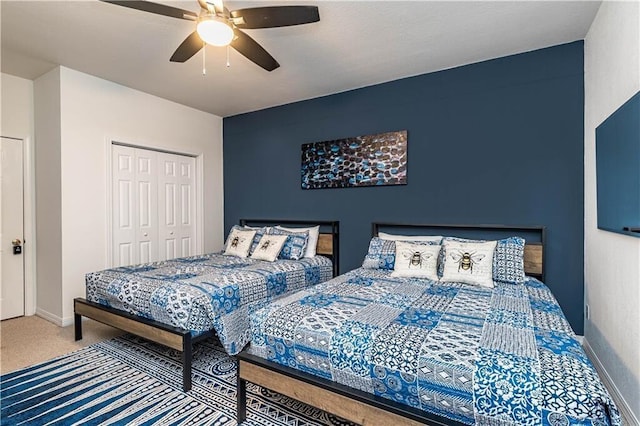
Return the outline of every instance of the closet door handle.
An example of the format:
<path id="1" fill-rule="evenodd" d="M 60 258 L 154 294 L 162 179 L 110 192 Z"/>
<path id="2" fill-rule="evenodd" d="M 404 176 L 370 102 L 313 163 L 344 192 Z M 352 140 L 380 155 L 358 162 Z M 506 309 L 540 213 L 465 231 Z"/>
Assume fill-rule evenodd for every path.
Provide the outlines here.
<path id="1" fill-rule="evenodd" d="M 143 236 L 146 236 L 144 237 L 148 236 L 148 233 L 144 233 Z"/>
<path id="2" fill-rule="evenodd" d="M 171 230 L 170 235 L 173 235 L 175 233 L 172 231 Z"/>

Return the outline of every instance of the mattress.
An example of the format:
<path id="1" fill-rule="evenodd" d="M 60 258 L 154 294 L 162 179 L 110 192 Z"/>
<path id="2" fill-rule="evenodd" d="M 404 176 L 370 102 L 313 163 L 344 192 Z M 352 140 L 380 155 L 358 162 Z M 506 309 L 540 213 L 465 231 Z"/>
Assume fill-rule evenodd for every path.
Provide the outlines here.
<path id="1" fill-rule="evenodd" d="M 272 361 L 465 424 L 494 425 L 520 425 L 621 424 L 618 411 L 582 348 L 550 290 L 539 280 L 528 277 L 523 285 L 499 284 L 493 289 L 412 278 L 392 278 L 389 271 L 360 268 L 329 281 L 303 290 L 274 301 L 251 315 L 252 339 L 248 352 Z"/>
<path id="2" fill-rule="evenodd" d="M 249 312 L 284 294 L 326 281 L 332 277 L 332 263 L 328 258 L 321 256 L 296 260 L 280 260 L 268 262 L 219 254 L 207 254 L 196 256 L 93 272 L 86 275 L 86 297 L 90 301 L 185 330 L 191 331 L 194 336 L 214 329 L 226 351 L 231 355 L 238 353 L 250 339 Z"/>

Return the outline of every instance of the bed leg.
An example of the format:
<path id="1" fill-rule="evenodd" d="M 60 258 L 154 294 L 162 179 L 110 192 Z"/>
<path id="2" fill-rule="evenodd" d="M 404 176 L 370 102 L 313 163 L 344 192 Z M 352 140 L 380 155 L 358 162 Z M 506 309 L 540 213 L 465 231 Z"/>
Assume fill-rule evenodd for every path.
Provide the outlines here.
<path id="1" fill-rule="evenodd" d="M 81 340 L 82 338 L 82 316 L 74 313 L 74 323 L 75 341 Z"/>
<path id="2" fill-rule="evenodd" d="M 237 421 L 238 425 L 242 423 L 246 418 L 246 380 L 240 377 L 240 361 L 238 361 L 237 387 Z"/>
<path id="3" fill-rule="evenodd" d="M 183 336 L 183 391 L 187 392 L 187 391 L 191 390 L 192 384 L 191 380 L 192 366 L 192 346 L 191 335 L 190 333 Z"/>

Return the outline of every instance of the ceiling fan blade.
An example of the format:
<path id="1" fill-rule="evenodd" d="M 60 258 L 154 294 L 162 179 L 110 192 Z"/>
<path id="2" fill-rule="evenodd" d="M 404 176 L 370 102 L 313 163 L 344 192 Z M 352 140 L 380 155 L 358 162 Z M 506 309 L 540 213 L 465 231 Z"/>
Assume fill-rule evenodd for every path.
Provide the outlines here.
<path id="1" fill-rule="evenodd" d="M 241 9 L 235 10 L 230 13 L 236 27 L 243 29 L 254 29 L 280 27 L 304 24 L 316 22 L 320 20 L 318 9 L 316 6 L 273 6 L 271 7 L 261 7 Z"/>
<path id="2" fill-rule="evenodd" d="M 235 36 L 234 40 L 230 44 L 233 48 L 250 60 L 258 65 L 268 71 L 272 71 L 280 66 L 278 62 L 261 46 L 252 38 L 245 33 L 237 29 L 234 30 Z"/>
<path id="3" fill-rule="evenodd" d="M 99 0 L 103 2 L 125 7 L 175 18 L 190 20 L 196 20 L 198 16 L 196 13 L 190 11 L 156 3 L 146 1 L 130 0 Z"/>
<path id="4" fill-rule="evenodd" d="M 186 38 L 176 50 L 170 59 L 171 62 L 185 62 L 198 52 L 198 51 L 204 47 L 204 43 L 196 31 L 195 31 Z"/>

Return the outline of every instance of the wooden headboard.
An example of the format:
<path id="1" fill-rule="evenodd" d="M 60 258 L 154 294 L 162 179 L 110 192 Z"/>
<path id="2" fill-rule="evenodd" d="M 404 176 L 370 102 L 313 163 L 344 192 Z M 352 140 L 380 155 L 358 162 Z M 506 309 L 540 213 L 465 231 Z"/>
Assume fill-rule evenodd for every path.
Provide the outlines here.
<path id="1" fill-rule="evenodd" d="M 279 220 L 273 219 L 240 219 L 239 224 L 242 226 L 270 226 L 281 225 L 287 227 L 308 227 L 320 225 L 320 232 L 317 247 L 317 254 L 325 256 L 331 259 L 333 266 L 333 277 L 339 275 L 339 221 L 318 221 L 296 220 L 283 219 Z"/>
<path id="2" fill-rule="evenodd" d="M 399 234 L 406 233 L 412 235 L 433 235 L 454 236 L 475 239 L 500 239 L 512 236 L 518 236 L 525 238 L 524 267 L 526 274 L 540 279 L 544 281 L 545 277 L 544 258 L 544 249 L 546 229 L 544 226 L 520 226 L 498 225 L 463 225 L 423 224 L 385 223 L 375 221 L 372 225 L 372 236 L 377 236 L 379 231 Z"/>

